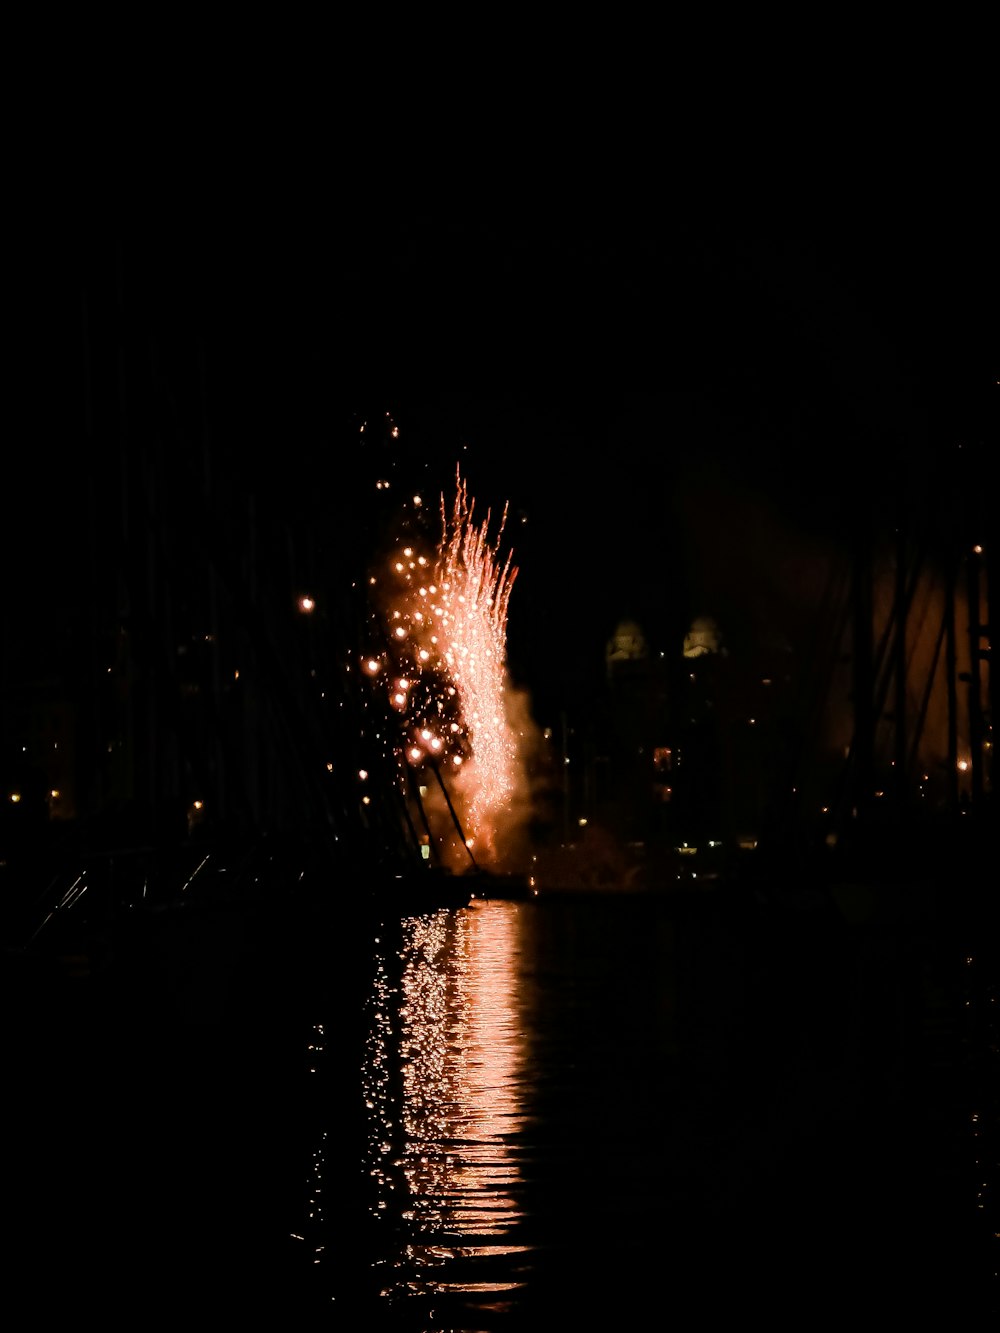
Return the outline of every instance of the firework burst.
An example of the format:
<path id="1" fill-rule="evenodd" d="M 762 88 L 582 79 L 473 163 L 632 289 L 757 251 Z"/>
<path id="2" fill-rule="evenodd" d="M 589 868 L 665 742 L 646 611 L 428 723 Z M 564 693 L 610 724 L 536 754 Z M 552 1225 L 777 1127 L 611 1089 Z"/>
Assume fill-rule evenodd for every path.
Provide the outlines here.
<path id="1" fill-rule="evenodd" d="M 508 519 L 505 506 L 495 537 L 490 536 L 491 513 L 479 524 L 464 480 L 456 469 L 456 490 L 450 506 L 442 494 L 440 505 L 441 536 L 431 555 L 414 540 L 401 543 L 389 558 L 386 574 L 376 581 L 381 593 L 381 626 L 387 647 L 365 660 L 366 672 L 384 681 L 389 705 L 401 722 L 400 760 L 409 771 L 430 770 L 434 775 L 453 814 L 464 835 L 466 847 L 457 846 L 440 817 L 432 832 L 443 860 L 454 865 L 495 861 L 498 833 L 510 816 L 519 774 L 518 737 L 508 718 L 506 648 L 508 602 L 517 571 L 509 554 L 502 563 L 497 550 Z"/>

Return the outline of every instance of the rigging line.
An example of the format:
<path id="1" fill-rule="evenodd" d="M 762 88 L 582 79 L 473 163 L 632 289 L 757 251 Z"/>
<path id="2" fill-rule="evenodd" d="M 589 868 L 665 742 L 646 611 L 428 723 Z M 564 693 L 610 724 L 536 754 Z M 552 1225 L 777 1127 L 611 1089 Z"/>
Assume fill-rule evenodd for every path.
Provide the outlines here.
<path id="1" fill-rule="evenodd" d="M 202 860 L 182 887 L 181 892 L 185 892 L 201 871 L 211 856 L 209 852 Z"/>
<path id="2" fill-rule="evenodd" d="M 478 870 L 479 866 L 467 841 L 458 816 L 436 761 L 431 760 L 430 765 L 437 779 L 461 842 L 467 853 L 474 869 Z"/>

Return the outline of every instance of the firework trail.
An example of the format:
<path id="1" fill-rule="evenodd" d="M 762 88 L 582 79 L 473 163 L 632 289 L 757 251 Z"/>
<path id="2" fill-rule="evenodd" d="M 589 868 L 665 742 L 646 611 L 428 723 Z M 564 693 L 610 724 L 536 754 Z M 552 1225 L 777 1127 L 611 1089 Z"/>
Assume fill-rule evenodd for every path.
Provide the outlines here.
<path id="1" fill-rule="evenodd" d="M 516 572 L 510 553 L 502 564 L 497 550 L 508 519 L 505 506 L 495 538 L 490 537 L 491 512 L 479 524 L 465 482 L 456 468 L 456 491 L 450 507 L 442 493 L 440 505 L 441 537 L 432 556 L 411 543 L 400 546 L 389 559 L 388 579 L 380 581 L 388 649 L 365 660 L 368 675 L 384 676 L 389 702 L 402 724 L 401 760 L 413 769 L 435 766 L 457 813 L 469 847 L 479 864 L 497 858 L 497 835 L 510 816 L 519 774 L 518 738 L 508 719 L 506 652 L 507 610 Z M 454 847 L 444 858 L 458 868 Z M 468 851 L 460 849 L 463 864 L 469 865 Z M 437 836 L 446 848 L 447 838 L 439 829 Z"/>

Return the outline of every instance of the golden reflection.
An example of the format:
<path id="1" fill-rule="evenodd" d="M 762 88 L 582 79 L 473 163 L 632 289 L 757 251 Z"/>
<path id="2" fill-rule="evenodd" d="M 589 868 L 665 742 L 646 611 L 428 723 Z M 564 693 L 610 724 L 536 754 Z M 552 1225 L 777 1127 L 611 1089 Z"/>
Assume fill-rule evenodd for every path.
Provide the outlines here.
<path id="1" fill-rule="evenodd" d="M 442 1289 L 433 1283 L 434 1271 L 449 1263 L 448 1288 L 455 1288 L 454 1259 L 470 1260 L 469 1281 L 457 1283 L 461 1290 L 502 1289 L 513 1284 L 485 1284 L 473 1261 L 520 1249 L 509 1236 L 521 1217 L 519 1163 L 509 1144 L 525 1125 L 518 1082 L 525 1054 L 515 985 L 519 904 L 477 901 L 468 908 L 404 919 L 395 954 L 380 942 L 362 1083 L 369 1117 L 368 1161 L 373 1187 L 373 1212 L 401 1230 L 406 1239 L 396 1268 L 397 1289 Z"/>

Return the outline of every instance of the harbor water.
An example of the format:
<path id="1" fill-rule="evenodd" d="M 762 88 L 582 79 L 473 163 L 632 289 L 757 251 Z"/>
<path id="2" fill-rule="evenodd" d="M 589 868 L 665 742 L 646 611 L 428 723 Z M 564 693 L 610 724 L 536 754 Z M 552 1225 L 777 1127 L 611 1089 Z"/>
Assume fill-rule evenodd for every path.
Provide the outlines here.
<path id="1" fill-rule="evenodd" d="M 10 1267 L 20 1298 L 36 1310 L 152 1328 L 160 1318 L 264 1319 L 266 1327 L 443 1330 L 654 1327 L 760 1317 L 771 1327 L 817 1327 L 842 1318 L 946 1317 L 953 1328 L 979 1328 L 995 1302 L 997 1084 L 991 962 L 916 901 L 886 903 L 863 886 L 783 899 L 742 884 L 674 893 L 557 894 L 371 916 L 327 912 L 306 939 L 285 928 L 235 944 L 231 918 L 217 925 L 227 949 L 182 950 L 158 937 L 112 986 L 62 979 L 58 1003 L 35 976 L 18 981 L 19 1022 L 8 1015 Z"/>

